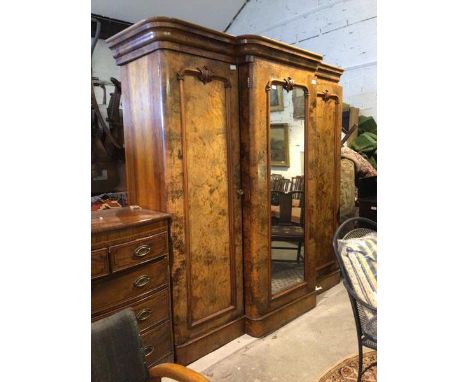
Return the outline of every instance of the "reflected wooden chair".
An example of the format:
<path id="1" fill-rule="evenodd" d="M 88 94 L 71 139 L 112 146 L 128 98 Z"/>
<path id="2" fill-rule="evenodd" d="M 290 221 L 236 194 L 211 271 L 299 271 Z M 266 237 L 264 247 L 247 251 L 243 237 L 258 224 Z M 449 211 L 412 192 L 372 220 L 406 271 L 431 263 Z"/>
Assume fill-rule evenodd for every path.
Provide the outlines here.
<path id="1" fill-rule="evenodd" d="M 280 191 L 271 191 L 272 201 L 277 201 L 279 208 L 279 215 L 274 223 L 271 227 L 271 241 L 282 241 L 290 243 L 294 243 L 298 246 L 295 248 L 280 246 L 272 246 L 272 249 L 296 250 L 296 261 L 298 264 L 303 257 L 301 251 L 304 240 L 304 192 L 298 191 L 288 193 Z M 294 224 L 292 215 L 293 205 L 293 200 L 299 200 L 300 213 L 299 222 Z"/>
<path id="2" fill-rule="evenodd" d="M 279 191 L 282 186 L 281 187 L 281 182 L 283 178 L 283 176 L 279 174 L 271 174 L 270 182 L 270 186 L 271 190 Z"/>
<path id="3" fill-rule="evenodd" d="M 147 369 L 145 362 L 144 348 L 140 337 L 137 323 L 134 312 L 130 309 L 126 309 L 115 314 L 92 323 L 91 336 L 91 382 L 160 382 L 163 377 L 170 378 L 182 382 L 210 382 L 202 375 L 181 365 L 170 363 L 162 363 Z"/>
<path id="4" fill-rule="evenodd" d="M 291 180 L 287 178 L 284 178 L 282 175 L 278 174 L 271 174 L 270 183 L 270 187 L 272 191 L 279 191 L 286 192 L 290 191 L 291 184 Z"/>
<path id="5" fill-rule="evenodd" d="M 288 191 L 304 191 L 304 176 L 295 176 L 297 177 L 292 177 L 291 180 L 290 190 Z"/>

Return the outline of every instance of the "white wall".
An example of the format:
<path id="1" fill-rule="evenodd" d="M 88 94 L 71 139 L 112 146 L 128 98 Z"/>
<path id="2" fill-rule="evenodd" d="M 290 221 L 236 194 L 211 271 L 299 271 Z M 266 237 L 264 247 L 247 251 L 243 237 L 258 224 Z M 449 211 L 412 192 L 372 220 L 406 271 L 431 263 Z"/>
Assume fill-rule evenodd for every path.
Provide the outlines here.
<path id="1" fill-rule="evenodd" d="M 288 43 L 322 55 L 326 63 L 339 66 L 346 70 L 340 81 L 343 87 L 344 101 L 360 109 L 360 114 L 372 116 L 377 120 L 377 110 L 376 106 L 377 90 L 376 78 L 377 70 L 377 49 L 376 44 L 377 0 L 250 0 L 234 21 L 227 32 L 234 35 L 247 34 L 258 34 Z"/>

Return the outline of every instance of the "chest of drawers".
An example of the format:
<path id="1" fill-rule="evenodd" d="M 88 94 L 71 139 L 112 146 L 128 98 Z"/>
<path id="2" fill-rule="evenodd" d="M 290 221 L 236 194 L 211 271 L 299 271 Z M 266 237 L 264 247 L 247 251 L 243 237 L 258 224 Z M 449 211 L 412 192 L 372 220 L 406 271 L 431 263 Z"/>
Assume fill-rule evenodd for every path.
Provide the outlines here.
<path id="1" fill-rule="evenodd" d="M 134 310 L 139 326 L 141 336 L 145 349 L 147 365 L 151 366 L 163 362 L 173 361 L 173 344 L 170 289 L 169 258 L 170 248 L 169 243 L 170 215 L 139 208 L 120 208 L 108 210 L 92 212 L 91 284 L 91 320 L 95 321 L 129 307 Z"/>

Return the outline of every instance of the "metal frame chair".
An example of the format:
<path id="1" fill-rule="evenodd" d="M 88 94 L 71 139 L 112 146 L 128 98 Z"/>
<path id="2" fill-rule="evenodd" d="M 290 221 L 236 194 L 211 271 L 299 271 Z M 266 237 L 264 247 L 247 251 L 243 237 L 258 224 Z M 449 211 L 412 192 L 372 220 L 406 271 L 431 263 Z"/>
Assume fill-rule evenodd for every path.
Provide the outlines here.
<path id="1" fill-rule="evenodd" d="M 361 382 L 363 374 L 371 367 L 376 365 L 376 362 L 371 364 L 363 371 L 363 346 L 377 351 L 377 309 L 358 297 L 352 286 L 352 284 L 341 257 L 338 240 L 356 238 L 362 237 L 373 231 L 377 232 L 377 223 L 369 219 L 360 217 L 355 217 L 346 220 L 339 226 L 334 235 L 333 240 L 333 246 L 343 279 L 343 283 L 348 293 L 352 308 L 356 326 L 359 350 L 359 365 L 357 382 Z"/>

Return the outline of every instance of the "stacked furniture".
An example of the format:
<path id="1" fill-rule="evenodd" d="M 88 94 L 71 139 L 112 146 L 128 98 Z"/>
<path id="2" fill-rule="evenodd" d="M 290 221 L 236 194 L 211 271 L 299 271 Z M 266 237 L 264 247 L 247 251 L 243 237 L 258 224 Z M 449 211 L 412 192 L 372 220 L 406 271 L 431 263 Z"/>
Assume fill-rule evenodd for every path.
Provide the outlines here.
<path id="1" fill-rule="evenodd" d="M 155 212 L 143 209 L 126 207 L 92 212 L 91 291 L 91 320 L 96 321 L 128 308 L 134 309 L 144 347 L 146 362 L 149 366 L 174 360 L 171 316 L 169 258 L 169 230 L 170 218 L 168 214 Z"/>
<path id="2" fill-rule="evenodd" d="M 338 82 L 343 70 L 323 63 L 320 55 L 263 37 L 249 35 L 236 37 L 175 19 L 158 17 L 142 21 L 107 40 L 121 71 L 125 134 L 126 164 L 129 202 L 149 209 L 168 212 L 172 217 L 171 233 L 173 248 L 171 267 L 173 318 L 176 361 L 187 364 L 245 333 L 262 337 L 315 306 L 317 293 L 339 283 L 339 275 L 331 244 L 339 214 L 341 105 L 342 91 Z M 304 281 L 274 296 L 271 286 L 271 262 L 270 107 L 271 90 L 278 88 L 287 92 L 297 89 L 303 91 L 305 141 L 303 190 L 304 194 Z"/>

